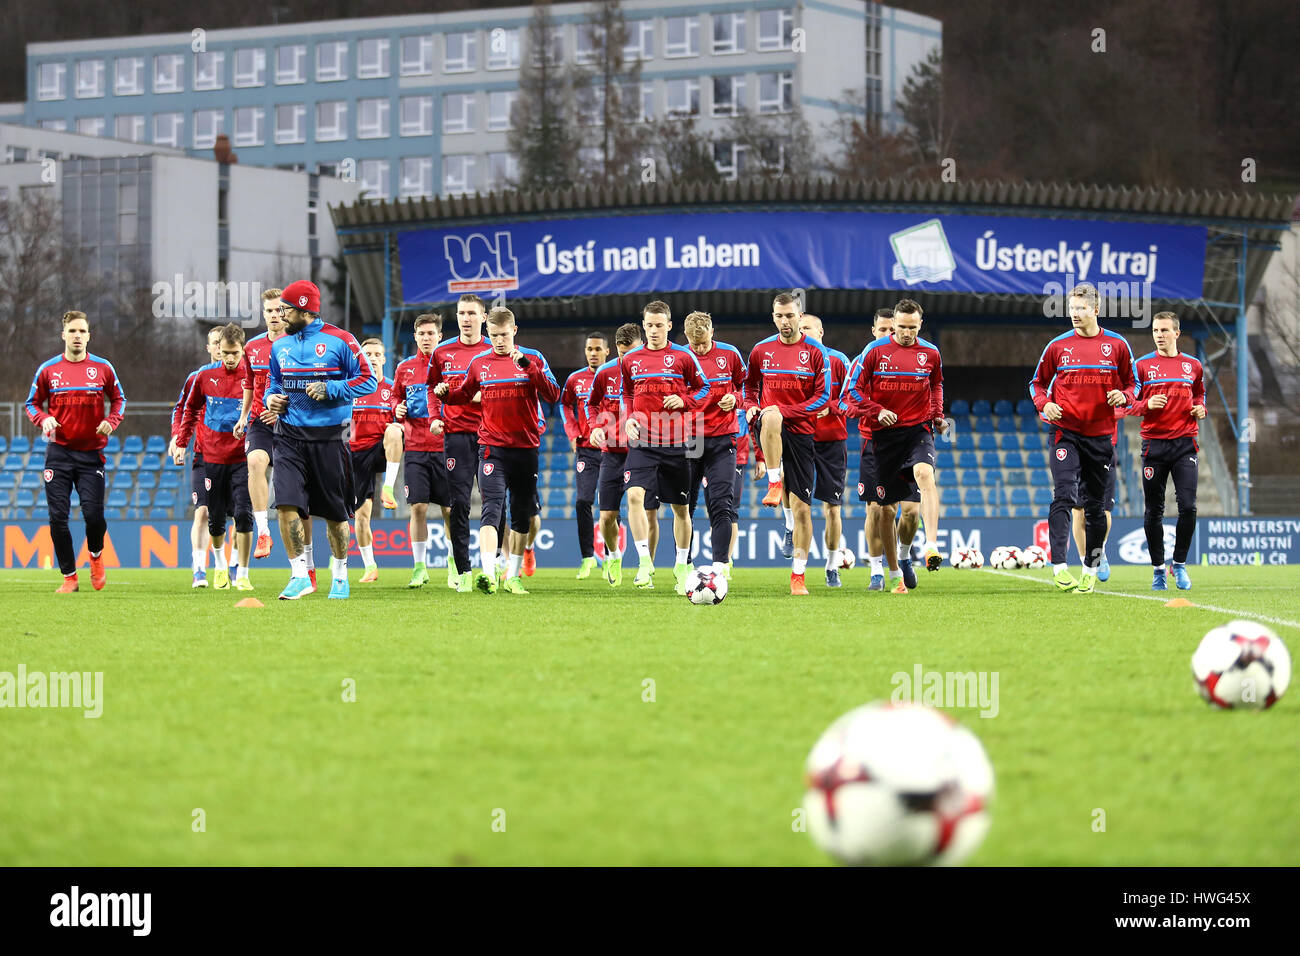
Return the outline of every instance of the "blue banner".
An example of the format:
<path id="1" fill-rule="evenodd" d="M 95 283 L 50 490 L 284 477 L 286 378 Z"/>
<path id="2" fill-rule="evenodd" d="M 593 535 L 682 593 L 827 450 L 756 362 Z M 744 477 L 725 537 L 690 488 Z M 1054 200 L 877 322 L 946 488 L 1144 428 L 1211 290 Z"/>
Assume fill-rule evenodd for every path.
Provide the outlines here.
<path id="1" fill-rule="evenodd" d="M 905 292 L 986 292 L 1059 295 L 1083 280 L 1097 285 L 1103 297 L 1190 299 L 1202 296 L 1206 231 L 1204 227 L 1090 220 L 830 211 L 774 211 L 630 216 L 512 222 L 410 232 L 399 236 L 404 301 L 412 303 L 444 303 L 469 292 L 513 298 L 752 289 L 885 289 Z"/>
<path id="2" fill-rule="evenodd" d="M 1227 566 L 1300 564 L 1300 516 L 1265 518 L 1199 518 L 1188 563 Z M 111 521 L 104 554 L 107 568 L 189 568 L 189 523 Z M 988 557 L 996 546 L 1047 546 L 1047 519 L 951 519 L 942 520 L 937 542 L 944 555 L 959 547 L 976 547 Z M 3 568 L 51 568 L 53 549 L 48 524 L 27 521 L 3 524 Z M 787 567 L 789 562 L 780 555 L 784 525 L 776 519 L 740 523 L 738 565 L 756 567 Z M 576 567 L 581 559 L 574 517 L 546 518 L 536 543 L 540 567 Z M 1109 559 L 1115 565 L 1150 565 L 1142 519 L 1115 517 L 1107 548 Z M 410 567 L 412 557 L 407 522 L 381 519 L 372 523 L 374 555 L 380 567 Z M 860 557 L 867 552 L 860 507 L 847 508 L 844 523 L 847 545 Z M 709 530 L 701 509 L 695 523 L 691 560 L 698 564 L 712 561 Z M 253 572 L 288 570 L 284 552 L 278 540 L 270 558 L 254 563 Z M 672 521 L 662 518 L 658 561 L 666 565 L 672 563 Z M 429 543 L 437 565 L 446 566 L 447 540 L 439 521 Z M 816 520 L 810 567 L 825 561 L 821 520 Z M 316 541 L 316 565 L 327 568 L 329 555 L 326 541 Z M 78 566 L 88 564 L 88 555 L 74 522 L 74 539 L 80 551 Z M 1172 553 L 1175 526 L 1171 520 L 1164 525 L 1167 555 Z M 353 536 L 350 551 L 350 566 L 359 569 L 362 561 Z M 471 553 L 477 562 L 477 527 L 471 527 Z M 1071 544 L 1071 563 L 1079 561 Z M 624 525 L 624 547 L 629 546 Z"/>

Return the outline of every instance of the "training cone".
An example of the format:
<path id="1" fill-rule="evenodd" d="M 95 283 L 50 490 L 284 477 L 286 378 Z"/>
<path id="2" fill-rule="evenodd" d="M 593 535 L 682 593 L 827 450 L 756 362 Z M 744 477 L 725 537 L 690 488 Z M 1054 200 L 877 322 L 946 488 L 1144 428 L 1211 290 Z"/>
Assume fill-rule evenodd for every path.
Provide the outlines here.
<path id="1" fill-rule="evenodd" d="M 1175 598 L 1165 602 L 1164 606 L 1171 608 L 1194 607 L 1195 605 L 1187 599 L 1179 597 L 1181 598 Z"/>
<path id="2" fill-rule="evenodd" d="M 238 601 L 234 606 L 238 608 L 260 608 L 265 607 L 263 603 L 257 599 L 251 597 Z"/>

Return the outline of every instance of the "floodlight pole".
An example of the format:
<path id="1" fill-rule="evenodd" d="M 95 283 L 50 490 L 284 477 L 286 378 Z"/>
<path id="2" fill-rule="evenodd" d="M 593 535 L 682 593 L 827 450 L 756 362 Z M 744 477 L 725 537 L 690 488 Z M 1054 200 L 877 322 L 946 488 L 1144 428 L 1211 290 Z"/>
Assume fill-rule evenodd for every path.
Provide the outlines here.
<path id="1" fill-rule="evenodd" d="M 382 327 L 382 336 L 385 354 L 396 356 L 394 326 L 391 307 L 392 270 L 391 243 L 391 231 L 386 231 L 384 239 L 384 259 L 385 281 L 384 309 Z"/>
<path id="2" fill-rule="evenodd" d="M 1237 456 L 1239 515 L 1250 516 L 1250 441 L 1254 439 L 1254 429 L 1249 414 L 1249 369 L 1248 334 L 1246 304 L 1246 267 L 1248 247 L 1247 233 L 1243 228 L 1241 254 L 1238 264 L 1238 310 L 1236 336 L 1237 358 Z"/>

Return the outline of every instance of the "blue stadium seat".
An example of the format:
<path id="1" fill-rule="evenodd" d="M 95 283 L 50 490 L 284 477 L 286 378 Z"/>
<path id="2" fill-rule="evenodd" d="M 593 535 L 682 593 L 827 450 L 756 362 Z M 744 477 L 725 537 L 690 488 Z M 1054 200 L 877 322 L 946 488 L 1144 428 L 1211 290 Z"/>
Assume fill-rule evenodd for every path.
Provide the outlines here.
<path id="1" fill-rule="evenodd" d="M 29 438 L 25 435 L 20 435 L 14 437 L 9 450 L 15 453 L 26 454 L 31 450 L 31 443 Z"/>
<path id="2" fill-rule="evenodd" d="M 38 521 L 48 521 L 49 517 L 47 505 L 39 504 L 30 509 L 29 516 L 29 520 Z"/>
<path id="3" fill-rule="evenodd" d="M 177 501 L 177 496 L 174 490 L 162 489 L 156 494 L 154 500 L 154 507 L 170 509 L 175 508 Z"/>
<path id="4" fill-rule="evenodd" d="M 1050 488 L 1039 487 L 1034 490 L 1033 497 L 1033 504 L 1037 507 L 1046 507 L 1051 505 L 1053 494 Z"/>
<path id="5" fill-rule="evenodd" d="M 16 472 L 8 471 L 2 471 L 0 474 L 0 488 L 9 489 L 13 489 L 17 487 L 18 481 L 18 477 Z"/>
<path id="6" fill-rule="evenodd" d="M 1026 473 L 1020 470 L 1009 470 L 1004 473 L 1003 483 L 1006 485 L 1026 485 L 1028 481 Z"/>
<path id="7" fill-rule="evenodd" d="M 116 467 L 120 471 L 137 471 L 139 467 L 138 454 L 123 452 L 118 461 Z"/>
<path id="8" fill-rule="evenodd" d="M 984 415 L 982 416 L 976 416 L 973 420 L 972 426 L 974 431 L 979 432 L 992 432 L 994 428 L 992 416 Z"/>
<path id="9" fill-rule="evenodd" d="M 939 469 L 949 469 L 953 467 L 954 461 L 954 452 L 947 450 L 938 450 L 936 454 L 936 463 L 935 467 Z"/>
<path id="10" fill-rule="evenodd" d="M 154 455 L 161 455 L 165 453 L 167 446 L 167 441 L 163 436 L 153 435 L 148 438 L 145 447 L 145 452 Z"/>
<path id="11" fill-rule="evenodd" d="M 982 484 L 987 487 L 999 487 L 1003 484 L 1002 473 L 999 469 L 994 469 L 990 468 L 983 471 L 983 475 Z"/>
<path id="12" fill-rule="evenodd" d="M 1004 453 L 1002 467 L 1010 469 L 1018 469 L 1024 467 L 1022 454 L 1018 451 L 1008 451 Z"/>
<path id="13" fill-rule="evenodd" d="M 1035 516 L 1036 512 L 1032 507 L 1026 506 L 1015 506 L 1010 509 L 1010 517 L 1017 518 L 1030 518 Z"/>
<path id="14" fill-rule="evenodd" d="M 951 416 L 962 416 L 970 414 L 970 405 L 965 399 L 957 399 L 951 403 L 950 412 Z"/>
<path id="15" fill-rule="evenodd" d="M 0 489 L 0 509 L 5 510 L 9 509 L 12 505 L 12 496 L 10 491 L 5 489 Z"/>
<path id="16" fill-rule="evenodd" d="M 1016 487 L 1010 489 L 1009 498 L 1009 503 L 1013 506 L 1024 506 L 1028 507 L 1031 504 L 1029 490 L 1024 487 Z"/>
<path id="17" fill-rule="evenodd" d="M 1036 415 L 1019 416 L 1017 420 L 1018 424 L 1018 430 L 1027 433 L 1040 433 L 1046 424 Z"/>
<path id="18" fill-rule="evenodd" d="M 19 486 L 21 488 L 35 491 L 40 490 L 43 486 L 43 478 L 42 474 L 34 472 L 26 472 L 23 476 Z"/>
<path id="19" fill-rule="evenodd" d="M 105 450 L 106 454 L 115 454 L 121 451 L 121 443 L 119 437 L 115 434 L 109 436 Z"/>
<path id="20" fill-rule="evenodd" d="M 0 454 L 7 452 L 8 448 L 8 440 L 2 435 L 0 435 Z"/>
<path id="21" fill-rule="evenodd" d="M 131 499 L 131 506 L 139 508 L 148 508 L 151 503 L 151 494 L 148 490 L 137 489 Z"/>
<path id="22" fill-rule="evenodd" d="M 124 472 L 118 472 L 114 474 L 111 484 L 112 489 L 130 490 L 134 485 L 132 474 Z"/>
<path id="23" fill-rule="evenodd" d="M 986 469 L 1000 469 L 1002 466 L 997 451 L 984 451 L 980 457 L 980 467 Z"/>
<path id="24" fill-rule="evenodd" d="M 1022 448 L 1027 451 L 1042 450 L 1045 446 L 1043 436 L 1040 432 L 1033 432 L 1022 435 Z"/>
<path id="25" fill-rule="evenodd" d="M 967 431 L 961 431 L 953 444 L 956 450 L 961 451 L 971 451 L 975 450 L 975 440 L 973 435 Z"/>
<path id="26" fill-rule="evenodd" d="M 1035 487 L 1045 487 L 1051 489 L 1054 484 L 1050 472 L 1045 469 L 1031 471 L 1030 478 L 1030 484 Z"/>
<path id="27" fill-rule="evenodd" d="M 125 511 L 125 520 L 142 520 L 143 514 L 139 508 L 127 508 Z"/>
<path id="28" fill-rule="evenodd" d="M 956 462 L 957 467 L 965 469 L 979 468 L 977 454 L 973 451 L 963 451 L 958 454 Z"/>
<path id="29" fill-rule="evenodd" d="M 126 438 L 123 445 L 123 451 L 129 453 L 138 454 L 144 451 L 144 444 L 140 436 L 133 435 Z"/>
<path id="30" fill-rule="evenodd" d="M 1028 451 L 1025 457 L 1026 467 L 1033 469 L 1047 468 L 1047 461 L 1044 452 L 1040 450 Z"/>
<path id="31" fill-rule="evenodd" d="M 1018 433 L 1012 431 L 1003 433 L 998 436 L 999 448 L 1005 451 L 1018 451 L 1020 448 L 1020 437 Z"/>
<path id="32" fill-rule="evenodd" d="M 976 486 L 980 484 L 980 474 L 978 470 L 974 469 L 963 470 L 958 472 L 958 484 L 964 486 Z"/>
<path id="33" fill-rule="evenodd" d="M 945 506 L 952 507 L 960 505 L 960 494 L 957 488 L 947 487 L 941 490 L 941 504 Z"/>
<path id="34" fill-rule="evenodd" d="M 1032 416 L 1036 415 L 1037 411 L 1032 400 L 1028 398 L 1022 398 L 1016 404 L 1015 408 L 1016 414 L 1023 416 L 1027 415 Z"/>
<path id="35" fill-rule="evenodd" d="M 993 414 L 1001 416 L 1010 415 L 1013 411 L 1013 406 L 1011 401 L 1006 399 L 996 401 L 993 407 Z"/>
<path id="36" fill-rule="evenodd" d="M 109 491 L 105 503 L 107 508 L 124 508 L 128 503 L 128 496 L 124 490 L 115 488 Z"/>
<path id="37" fill-rule="evenodd" d="M 986 400 L 981 399 L 972 403 L 971 408 L 971 414 L 978 416 L 992 414 L 992 408 L 990 403 Z"/>
<path id="38" fill-rule="evenodd" d="M 973 505 L 983 504 L 984 500 L 984 494 L 983 489 L 976 487 L 968 487 L 963 490 L 962 496 L 963 504 L 968 506 Z"/>
<path id="39" fill-rule="evenodd" d="M 1017 421 L 1014 417 L 1008 416 L 995 416 L 993 420 L 994 426 L 994 430 L 1000 433 L 1012 432 L 1013 434 L 1017 429 Z"/>
<path id="40" fill-rule="evenodd" d="M 49 441 L 42 432 L 35 437 L 32 442 L 32 451 L 44 454 L 48 447 Z"/>
<path id="41" fill-rule="evenodd" d="M 26 455 L 22 453 L 10 453 L 5 456 L 4 463 L 4 469 L 7 471 L 22 471 L 26 465 Z"/>
<path id="42" fill-rule="evenodd" d="M 112 522 L 124 520 L 123 510 L 119 508 L 107 508 L 106 506 L 104 513 L 106 521 Z"/>
<path id="43" fill-rule="evenodd" d="M 981 505 L 976 505 L 974 506 L 967 507 L 965 515 L 967 517 L 979 517 L 981 518 L 989 516 L 987 510 Z"/>
<path id="44" fill-rule="evenodd" d="M 977 450 L 983 452 L 996 451 L 998 448 L 998 437 L 991 433 L 980 434 L 977 443 Z"/>
<path id="45" fill-rule="evenodd" d="M 562 489 L 552 489 L 547 492 L 545 499 L 545 503 L 548 508 L 563 508 L 567 503 L 567 495 Z"/>
<path id="46" fill-rule="evenodd" d="M 30 508 L 35 506 L 36 500 L 34 493 L 29 490 L 19 490 L 14 497 L 14 506 L 20 508 Z"/>
<path id="47" fill-rule="evenodd" d="M 137 487 L 149 489 L 155 489 L 158 485 L 158 479 L 156 475 L 152 473 L 146 473 L 142 472 L 138 477 L 137 482 Z"/>
<path id="48" fill-rule="evenodd" d="M 141 462 L 141 471 L 157 472 L 162 469 L 161 456 L 153 454 L 146 453 Z"/>
<path id="49" fill-rule="evenodd" d="M 160 478 L 159 487 L 165 489 L 177 489 L 181 487 L 180 473 L 174 469 L 170 471 L 163 471 Z"/>
<path id="50" fill-rule="evenodd" d="M 164 508 L 155 507 L 149 510 L 149 520 L 162 521 L 168 520 L 171 516 L 168 510 Z"/>

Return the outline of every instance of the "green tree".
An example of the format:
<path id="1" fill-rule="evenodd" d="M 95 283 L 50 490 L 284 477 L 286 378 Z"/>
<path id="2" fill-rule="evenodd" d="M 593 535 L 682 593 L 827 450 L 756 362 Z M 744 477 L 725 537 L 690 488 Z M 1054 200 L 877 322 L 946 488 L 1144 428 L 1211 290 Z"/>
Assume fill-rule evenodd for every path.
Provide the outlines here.
<path id="1" fill-rule="evenodd" d="M 554 51 L 551 40 L 555 27 L 550 2 L 537 2 L 527 30 L 527 41 L 519 78 L 519 96 L 512 109 L 508 145 L 518 164 L 517 187 L 528 190 L 566 188 L 574 185 L 580 179 L 579 152 L 581 145 L 580 129 L 571 120 L 569 105 L 570 78 Z"/>

